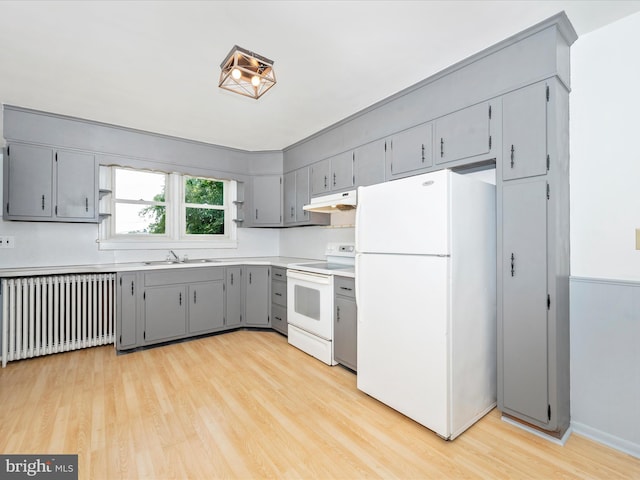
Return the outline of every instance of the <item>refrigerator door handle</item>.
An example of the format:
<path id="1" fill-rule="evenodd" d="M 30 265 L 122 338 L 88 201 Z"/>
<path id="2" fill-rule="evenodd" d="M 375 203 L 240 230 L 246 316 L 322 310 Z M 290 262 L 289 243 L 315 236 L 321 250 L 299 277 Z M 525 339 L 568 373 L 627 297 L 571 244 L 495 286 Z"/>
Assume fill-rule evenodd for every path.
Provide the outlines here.
<path id="1" fill-rule="evenodd" d="M 360 269 L 360 260 L 362 255 L 360 253 L 356 253 L 355 260 L 355 273 L 356 271 L 355 280 L 355 293 L 356 309 L 360 303 L 360 289 L 358 279 L 359 278 L 358 273 Z M 357 323 L 362 323 L 362 315 L 357 315 Z M 357 219 L 357 212 L 356 217 Z"/>

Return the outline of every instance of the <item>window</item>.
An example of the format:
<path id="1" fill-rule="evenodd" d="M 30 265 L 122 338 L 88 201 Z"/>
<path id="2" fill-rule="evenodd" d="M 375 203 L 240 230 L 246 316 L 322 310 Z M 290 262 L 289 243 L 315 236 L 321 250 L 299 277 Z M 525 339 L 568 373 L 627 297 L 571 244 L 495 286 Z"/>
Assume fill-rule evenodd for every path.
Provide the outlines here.
<path id="1" fill-rule="evenodd" d="M 101 167 L 101 185 L 107 184 L 112 193 L 106 203 L 101 204 L 101 211 L 108 210 L 111 214 L 110 220 L 102 222 L 100 229 L 100 245 L 102 249 L 178 248 L 208 248 L 235 247 L 236 233 L 235 223 L 231 221 L 235 213 L 235 205 L 229 200 L 235 196 L 236 183 L 232 181 L 170 173 L 115 167 Z"/>

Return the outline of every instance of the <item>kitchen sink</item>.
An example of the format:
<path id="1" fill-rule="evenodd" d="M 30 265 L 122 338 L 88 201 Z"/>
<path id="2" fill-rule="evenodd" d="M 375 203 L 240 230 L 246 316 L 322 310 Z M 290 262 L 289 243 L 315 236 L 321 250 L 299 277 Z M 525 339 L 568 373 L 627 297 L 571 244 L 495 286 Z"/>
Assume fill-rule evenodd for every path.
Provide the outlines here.
<path id="1" fill-rule="evenodd" d="M 180 261 L 174 260 L 161 260 L 159 261 L 147 261 L 142 263 L 145 265 L 170 265 L 182 263 Z"/>
<path id="2" fill-rule="evenodd" d="M 214 259 L 185 259 L 187 260 L 183 260 L 179 263 L 188 263 L 186 264 L 195 263 L 211 263 L 220 262 L 220 260 Z"/>

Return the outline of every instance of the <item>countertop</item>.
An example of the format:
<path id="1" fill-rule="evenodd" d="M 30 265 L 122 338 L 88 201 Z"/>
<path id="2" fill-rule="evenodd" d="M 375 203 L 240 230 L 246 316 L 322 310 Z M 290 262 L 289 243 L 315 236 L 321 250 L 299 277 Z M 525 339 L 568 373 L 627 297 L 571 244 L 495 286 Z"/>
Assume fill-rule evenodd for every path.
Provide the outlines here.
<path id="1" fill-rule="evenodd" d="M 285 268 L 292 264 L 301 263 L 320 262 L 324 259 L 301 258 L 276 256 L 272 257 L 250 257 L 216 258 L 214 262 L 196 263 L 154 264 L 150 265 L 144 262 L 110 263 L 105 264 L 83 265 L 8 268 L 0 269 L 0 278 L 46 275 L 54 275 L 84 273 L 113 273 L 131 271 L 141 271 L 186 268 L 197 268 L 242 265 L 267 265 Z M 345 272 L 343 276 L 353 276 L 353 272 Z"/>

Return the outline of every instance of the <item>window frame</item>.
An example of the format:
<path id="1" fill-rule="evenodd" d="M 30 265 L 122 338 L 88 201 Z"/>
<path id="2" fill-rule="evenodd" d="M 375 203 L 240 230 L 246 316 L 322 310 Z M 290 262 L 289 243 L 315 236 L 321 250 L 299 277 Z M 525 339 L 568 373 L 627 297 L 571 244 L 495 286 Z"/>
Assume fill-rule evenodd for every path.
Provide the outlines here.
<path id="1" fill-rule="evenodd" d="M 177 249 L 237 248 L 237 224 L 232 220 L 236 215 L 236 205 L 232 200 L 237 195 L 237 182 L 233 180 L 191 174 L 180 172 L 169 172 L 152 169 L 146 169 L 117 165 L 101 165 L 101 185 L 106 183 L 105 190 L 113 192 L 100 200 L 101 211 L 105 211 L 109 214 L 109 218 L 102 221 L 99 226 L 98 244 L 100 250 L 122 250 Z M 165 196 L 166 213 L 164 234 L 115 234 L 115 206 L 118 202 L 115 196 L 115 178 L 117 169 L 123 169 L 141 172 L 158 173 L 166 175 Z M 186 202 L 184 202 L 184 185 L 186 177 L 206 179 L 223 182 L 224 187 L 225 235 L 216 235 L 186 234 Z M 118 203 L 139 204 L 147 205 L 156 203 L 152 201 L 144 201 L 124 200 L 120 199 Z M 106 174 L 102 174 L 103 167 L 107 169 Z"/>

